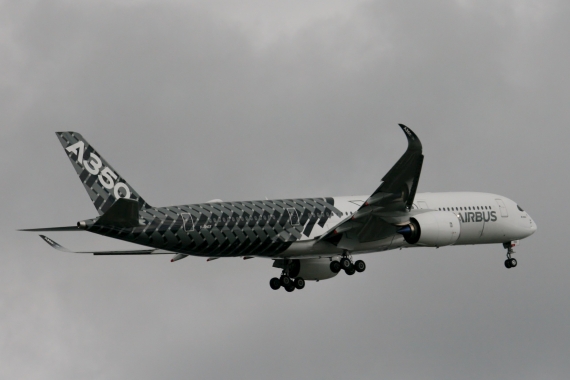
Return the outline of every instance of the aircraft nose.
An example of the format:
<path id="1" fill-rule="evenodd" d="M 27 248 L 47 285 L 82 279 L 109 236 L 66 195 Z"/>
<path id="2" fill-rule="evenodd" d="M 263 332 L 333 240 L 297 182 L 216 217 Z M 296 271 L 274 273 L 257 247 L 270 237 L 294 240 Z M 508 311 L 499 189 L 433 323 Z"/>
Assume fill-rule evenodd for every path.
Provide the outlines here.
<path id="1" fill-rule="evenodd" d="M 537 226 L 533 219 L 529 216 L 530 220 L 530 235 L 534 234 L 537 230 Z"/>

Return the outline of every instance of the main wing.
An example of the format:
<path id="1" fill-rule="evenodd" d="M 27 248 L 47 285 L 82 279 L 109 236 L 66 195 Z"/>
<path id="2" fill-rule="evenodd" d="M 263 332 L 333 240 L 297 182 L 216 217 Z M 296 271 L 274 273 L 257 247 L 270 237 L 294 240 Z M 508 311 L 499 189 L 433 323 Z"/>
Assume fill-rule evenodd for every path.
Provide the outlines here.
<path id="1" fill-rule="evenodd" d="M 112 251 L 72 251 L 62 246 L 50 238 L 44 235 L 38 235 L 53 248 L 63 252 L 74 253 L 84 253 L 96 255 L 140 255 L 163 254 L 175 254 L 175 252 L 165 250 L 157 249 L 132 250 Z"/>
<path id="2" fill-rule="evenodd" d="M 395 234 L 399 227 L 394 225 L 408 213 L 412 206 L 420 176 L 423 161 L 422 144 L 414 132 L 403 124 L 399 124 L 408 139 L 408 147 L 406 151 L 391 169 L 382 179 L 382 183 L 350 218 L 343 220 L 318 239 L 326 241 L 345 249 L 350 250 L 358 244 L 378 240 Z"/>

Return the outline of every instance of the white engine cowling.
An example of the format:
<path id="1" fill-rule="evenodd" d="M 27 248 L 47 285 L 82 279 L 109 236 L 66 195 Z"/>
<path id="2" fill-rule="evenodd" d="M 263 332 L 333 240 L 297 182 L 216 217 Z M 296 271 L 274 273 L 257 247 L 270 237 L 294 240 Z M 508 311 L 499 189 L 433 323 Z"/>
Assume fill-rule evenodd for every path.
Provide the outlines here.
<path id="1" fill-rule="evenodd" d="M 403 233 L 405 240 L 410 244 L 432 247 L 440 247 L 454 244 L 458 240 L 460 233 L 460 223 L 458 218 L 453 212 L 435 211 L 420 214 L 410 219 L 409 232 Z"/>
<path id="2" fill-rule="evenodd" d="M 338 274 L 331 271 L 330 266 L 331 261 L 327 257 L 322 259 L 294 259 L 290 265 L 289 273 L 290 277 L 301 277 L 307 281 L 312 281 L 328 279 L 333 277 Z"/>

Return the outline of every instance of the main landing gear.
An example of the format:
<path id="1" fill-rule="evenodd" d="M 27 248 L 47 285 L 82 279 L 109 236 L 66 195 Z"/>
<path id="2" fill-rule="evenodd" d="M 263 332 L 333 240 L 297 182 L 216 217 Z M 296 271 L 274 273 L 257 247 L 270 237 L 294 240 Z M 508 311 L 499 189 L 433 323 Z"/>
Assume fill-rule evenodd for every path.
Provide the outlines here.
<path id="1" fill-rule="evenodd" d="M 513 245 L 509 242 L 503 244 L 504 248 L 507 248 L 507 252 L 506 256 L 507 258 L 504 263 L 505 267 L 508 269 L 513 268 L 517 266 L 517 260 L 514 258 L 510 256 L 516 252 L 512 249 Z"/>
<path id="2" fill-rule="evenodd" d="M 300 277 L 293 279 L 287 275 L 283 275 L 279 278 L 275 277 L 270 280 L 270 286 L 273 290 L 277 290 L 282 287 L 288 292 L 292 292 L 296 289 L 302 290 L 305 286 L 305 280 Z"/>
<path id="3" fill-rule="evenodd" d="M 346 251 L 340 260 L 341 261 L 331 261 L 330 268 L 333 273 L 337 273 L 341 270 L 344 270 L 347 275 L 352 275 L 356 272 L 363 272 L 366 268 L 364 261 L 358 260 L 353 263 L 350 255 Z"/>
<path id="4" fill-rule="evenodd" d="M 289 275 L 289 263 L 287 263 L 284 269 L 280 278 L 275 277 L 270 280 L 270 286 L 273 290 L 277 290 L 282 287 L 288 292 L 292 292 L 296 289 L 302 290 L 305 286 L 305 280 L 301 277 L 291 278 Z"/>

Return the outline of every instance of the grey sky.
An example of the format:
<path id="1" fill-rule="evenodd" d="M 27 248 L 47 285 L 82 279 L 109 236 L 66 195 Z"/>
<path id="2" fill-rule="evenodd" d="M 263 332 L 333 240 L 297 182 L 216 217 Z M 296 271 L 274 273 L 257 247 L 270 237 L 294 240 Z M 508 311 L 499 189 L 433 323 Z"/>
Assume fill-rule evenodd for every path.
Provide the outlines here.
<path id="1" fill-rule="evenodd" d="M 55 379 L 255 378 L 528 379 L 565 379 L 570 371 L 570 259 L 564 242 L 567 232 L 568 152 L 570 112 L 570 4 L 560 1 L 240 1 L 0 1 L 0 171 L 2 187 L 0 230 L 0 378 Z M 34 234 L 13 231 L 17 228 L 68 225 L 96 214 L 53 131 L 78 130 L 152 206 L 201 202 L 217 197 L 226 200 L 368 194 L 405 150 L 406 141 L 396 123 L 406 123 L 423 141 L 425 161 L 418 191 L 488 191 L 511 197 L 530 213 L 540 230 L 517 248 L 518 268 L 508 271 L 503 267 L 504 251 L 500 245 L 403 250 L 367 255 L 365 274 L 308 284 L 303 292 L 272 292 L 267 281 L 278 273 L 267 259 L 229 259 L 209 262 L 193 257 L 172 264 L 165 256 L 113 258 L 71 255 L 52 250 Z M 73 249 L 125 248 L 128 244 L 81 232 L 49 234 L 57 241 Z"/>

